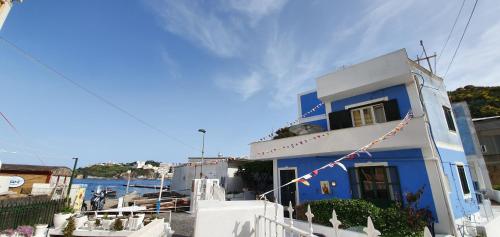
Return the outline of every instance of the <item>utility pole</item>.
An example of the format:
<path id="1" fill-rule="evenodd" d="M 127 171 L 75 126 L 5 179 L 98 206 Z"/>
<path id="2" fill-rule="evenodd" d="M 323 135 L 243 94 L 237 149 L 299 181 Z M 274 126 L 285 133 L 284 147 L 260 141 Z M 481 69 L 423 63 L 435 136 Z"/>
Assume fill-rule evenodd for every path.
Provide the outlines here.
<path id="1" fill-rule="evenodd" d="M 426 58 L 422 58 L 427 60 L 427 61 L 430 72 L 433 73 L 433 70 L 429 60 L 430 58 L 427 54 L 425 48 L 425 47 L 422 40 L 420 40 L 420 44 L 422 47 L 425 57 Z M 430 56 L 432 57 L 436 57 L 436 55 L 432 55 L 434 56 Z"/>
<path id="2" fill-rule="evenodd" d="M 74 160 L 74 164 L 70 179 L 70 180 L 67 192 L 67 198 L 69 198 L 70 192 L 72 187 L 73 179 L 77 164 L 78 160 L 78 158 L 74 157 L 76 158 L 71 158 Z"/>
<path id="3" fill-rule="evenodd" d="M 206 130 L 204 129 L 200 129 L 197 131 L 202 133 L 202 142 L 201 159 L 201 164 L 200 175 L 200 179 L 204 178 L 203 177 L 203 172 L 204 156 L 204 145 Z"/>
<path id="4" fill-rule="evenodd" d="M 128 178 L 126 189 L 126 194 L 130 193 L 129 192 L 129 188 L 131 176 L 131 170 L 127 170 Z"/>

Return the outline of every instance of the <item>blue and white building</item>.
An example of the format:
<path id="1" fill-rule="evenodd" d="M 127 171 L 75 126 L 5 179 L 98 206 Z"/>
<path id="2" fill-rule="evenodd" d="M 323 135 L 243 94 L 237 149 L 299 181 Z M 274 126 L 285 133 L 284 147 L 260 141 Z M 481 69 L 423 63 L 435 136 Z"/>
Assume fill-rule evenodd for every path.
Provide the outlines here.
<path id="1" fill-rule="evenodd" d="M 314 200 L 340 198 L 345 199 L 357 198 L 378 201 L 404 201 L 404 194 L 424 187 L 424 192 L 420 202 L 420 207 L 427 207 L 434 215 L 436 233 L 447 234 L 457 234 L 456 226 L 468 217 L 475 218 L 479 216 L 479 208 L 474 191 L 471 175 L 443 80 L 426 69 L 409 59 L 405 49 L 396 51 L 320 77 L 316 79 L 316 89 L 298 95 L 299 116 L 309 111 L 321 102 L 325 105 L 301 119 L 301 123 L 315 124 L 323 128 L 324 132 L 251 143 L 250 160 L 273 160 L 275 196 L 279 202 L 285 205 L 290 201 L 295 204 Z M 377 144 L 370 150 L 372 157 L 364 156 L 351 160 L 346 160 L 342 162 L 348 169 L 348 173 L 337 167 L 323 170 L 316 176 L 309 180 L 310 187 L 299 183 L 278 189 L 280 185 L 333 161 L 369 143 L 394 128 L 410 109 L 416 115 L 403 130 L 394 137 Z M 276 152 L 262 154 L 262 152 L 289 146 L 322 134 L 327 132 L 329 136 L 288 149 L 280 149 Z"/>

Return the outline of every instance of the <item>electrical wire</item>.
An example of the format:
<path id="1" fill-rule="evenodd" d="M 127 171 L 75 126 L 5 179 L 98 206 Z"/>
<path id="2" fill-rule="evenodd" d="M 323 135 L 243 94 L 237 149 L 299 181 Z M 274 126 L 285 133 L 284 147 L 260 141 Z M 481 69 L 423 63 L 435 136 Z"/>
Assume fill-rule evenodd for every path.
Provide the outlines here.
<path id="1" fill-rule="evenodd" d="M 23 142 L 25 146 L 31 147 L 32 151 L 33 150 L 35 157 L 39 160 L 42 165 L 45 165 L 45 163 L 41 157 L 40 156 L 37 150 L 36 150 L 29 144 L 27 140 L 19 131 L 14 125 L 7 117 L 4 113 L 0 112 L 0 114 L 3 118 L 4 120 L 15 133 L 22 141 Z"/>
<path id="2" fill-rule="evenodd" d="M 446 76 L 453 63 L 459 49 L 461 45 L 463 39 L 467 30 L 471 20 L 476 8 L 477 4 L 479 0 L 476 0 L 474 4 L 473 8 L 469 17 L 466 25 L 460 39 L 458 44 L 453 55 L 449 65 L 444 75 L 444 78 L 446 78 Z"/>
<path id="3" fill-rule="evenodd" d="M 452 27 L 448 36 L 438 56 L 437 61 L 439 62 L 440 59 L 442 54 L 448 43 L 451 37 L 457 23 L 462 11 L 465 4 L 465 0 L 463 0 L 459 11 L 456 17 Z"/>
<path id="4" fill-rule="evenodd" d="M 144 126 L 149 128 L 164 136 L 185 146 L 191 149 L 200 150 L 183 141 L 175 137 L 170 135 L 163 130 L 157 127 L 137 116 L 125 109 L 102 96 L 95 92 L 85 87 L 79 83 L 64 74 L 53 67 L 45 63 L 39 59 L 33 56 L 28 52 L 10 41 L 1 36 L 0 35 L 0 40 L 2 41 L 30 60 L 40 65 L 49 71 L 55 74 L 66 81 L 90 95 L 94 97 L 103 103 L 126 115 Z"/>

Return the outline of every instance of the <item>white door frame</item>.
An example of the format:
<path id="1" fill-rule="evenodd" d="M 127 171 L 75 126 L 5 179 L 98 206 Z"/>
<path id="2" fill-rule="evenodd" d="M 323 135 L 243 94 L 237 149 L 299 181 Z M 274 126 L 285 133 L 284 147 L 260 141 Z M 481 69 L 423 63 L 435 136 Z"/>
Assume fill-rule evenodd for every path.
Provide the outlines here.
<path id="1" fill-rule="evenodd" d="M 278 204 L 279 203 L 284 206 L 288 206 L 290 204 L 286 203 L 286 204 L 281 203 L 281 188 L 279 188 L 281 186 L 281 182 L 280 171 L 283 170 L 293 170 L 295 173 L 295 179 L 296 179 L 298 174 L 297 171 L 297 167 L 280 167 L 282 168 L 278 168 Z M 296 189 L 295 196 L 295 204 L 298 205 L 299 203 L 299 198 L 298 191 L 299 193 L 298 186 L 298 182 L 296 182 L 293 184 L 290 185 L 295 185 Z"/>

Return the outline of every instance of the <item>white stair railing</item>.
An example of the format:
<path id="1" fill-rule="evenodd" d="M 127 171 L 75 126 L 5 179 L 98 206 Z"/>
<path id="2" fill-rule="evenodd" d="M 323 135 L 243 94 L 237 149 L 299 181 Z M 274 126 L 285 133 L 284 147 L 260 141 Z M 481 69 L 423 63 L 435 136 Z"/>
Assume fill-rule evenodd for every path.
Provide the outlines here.
<path id="1" fill-rule="evenodd" d="M 314 233 L 314 226 L 312 222 L 314 216 L 309 205 L 307 207 L 307 211 L 305 215 L 307 219 L 307 230 L 301 229 L 295 226 L 293 216 L 294 210 L 291 201 L 286 209 L 289 215 L 289 224 L 278 220 L 278 213 L 280 204 L 274 203 L 276 212 L 274 213 L 274 217 L 268 217 L 264 215 L 258 215 L 255 219 L 255 237 L 285 237 L 289 236 L 308 237 L 318 237 Z M 328 236 L 340 237 L 341 229 L 338 227 L 343 223 L 338 218 L 335 210 L 332 210 L 332 215 L 330 219 L 332 234 Z M 367 237 L 379 237 L 382 233 L 376 229 L 370 216 L 367 219 L 366 227 L 363 228 L 363 232 L 365 232 Z M 426 226 L 424 229 L 424 237 L 433 237 L 430 231 Z M 350 236 L 348 231 L 342 231 L 342 237 L 346 237 Z"/>

